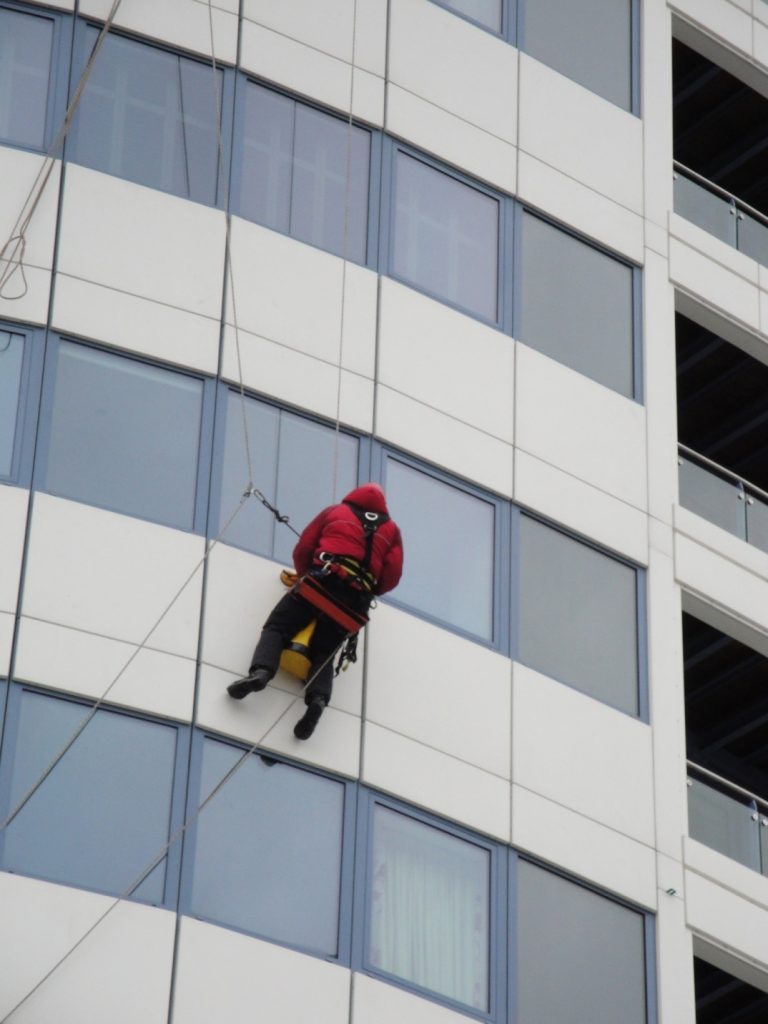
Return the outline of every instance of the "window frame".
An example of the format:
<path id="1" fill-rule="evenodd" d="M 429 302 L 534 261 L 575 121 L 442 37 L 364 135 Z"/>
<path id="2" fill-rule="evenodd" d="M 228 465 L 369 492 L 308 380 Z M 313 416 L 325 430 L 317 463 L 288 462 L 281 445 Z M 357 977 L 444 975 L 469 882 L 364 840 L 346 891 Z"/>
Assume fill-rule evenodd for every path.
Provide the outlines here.
<path id="1" fill-rule="evenodd" d="M 11 464 L 11 471 L 8 476 L 0 475 L 0 484 L 30 488 L 32 480 L 37 425 L 45 352 L 45 328 L 29 326 L 2 320 L 0 324 L 0 331 L 23 336 L 23 352 Z"/>
<path id="2" fill-rule="evenodd" d="M 241 393 L 239 383 L 221 379 L 216 382 L 216 406 L 212 448 L 212 463 L 210 477 L 210 500 L 207 531 L 206 535 L 210 540 L 217 537 L 225 523 L 219 507 L 222 493 L 228 404 L 231 396 L 239 400 Z M 242 393 L 247 401 L 256 401 L 274 409 L 279 413 L 289 413 L 326 428 L 332 433 L 335 429 L 335 424 L 320 416 L 298 406 L 292 406 L 271 395 L 264 395 L 243 387 Z M 358 484 L 365 479 L 370 478 L 371 448 L 371 437 L 340 425 L 339 432 L 354 439 L 358 442 L 357 477 Z M 221 541 L 229 546 L 257 557 L 283 564 L 283 560 L 274 558 L 272 554 L 257 552 L 225 537 Z M 280 508 L 281 514 L 291 514 Z M 258 480 L 252 482 L 257 486 L 261 484 Z M 247 467 L 244 467 L 244 477 L 248 472 Z"/>
<path id="3" fill-rule="evenodd" d="M 168 809 L 168 840 L 170 844 L 165 854 L 166 866 L 163 900 L 157 902 L 130 895 L 126 897 L 122 891 L 66 882 L 52 875 L 29 874 L 17 868 L 11 869 L 3 866 L 0 870 L 8 873 L 41 880 L 64 886 L 121 898 L 145 905 L 173 911 L 177 909 L 182 850 L 180 830 L 184 822 L 186 777 L 192 731 L 188 724 L 133 708 L 103 703 L 95 714 L 106 713 L 176 729 L 174 764 L 172 775 L 170 805 Z M 90 710 L 97 702 L 97 698 L 88 698 L 71 692 L 43 686 L 39 684 L 14 681 L 8 683 L 7 701 L 0 764 L 0 817 L 4 818 L 15 809 L 10 806 L 10 781 L 16 747 L 22 696 L 26 692 L 78 705 Z M 4 864 L 5 830 L 0 832 L 0 865 Z"/>
<path id="4" fill-rule="evenodd" d="M 604 547 L 595 541 L 524 506 L 513 505 L 511 531 L 511 595 L 510 656 L 512 660 L 550 678 L 587 698 L 628 717 L 650 724 L 648 673 L 647 630 L 647 569 L 627 557 Z M 635 575 L 635 659 L 637 674 L 637 714 L 632 714 L 577 687 L 570 681 L 551 676 L 522 659 L 519 652 L 519 623 L 518 610 L 524 600 L 521 587 L 520 559 L 521 541 L 520 521 L 524 516 L 634 571 Z"/>
<path id="5" fill-rule="evenodd" d="M 43 128 L 43 143 L 41 147 L 30 146 L 4 139 L 0 140 L 0 145 L 33 153 L 46 153 L 54 142 L 58 129 L 62 125 L 67 103 L 67 93 L 70 70 L 70 58 L 72 43 L 73 19 L 69 13 L 44 7 L 33 7 L 24 3 L 11 0 L 0 0 L 0 9 L 7 9 L 14 12 L 43 18 L 52 22 L 53 26 L 50 63 L 48 80 L 45 122 Z M 56 156 L 61 157 L 61 151 Z"/>
<path id="6" fill-rule="evenodd" d="M 187 533 L 205 535 L 206 519 L 213 453 L 213 427 L 216 380 L 190 368 L 180 368 L 133 351 L 96 343 L 71 334 L 49 334 L 44 366 L 38 430 L 39 437 L 32 482 L 35 490 L 84 505 Z M 188 527 L 176 525 L 144 515 L 135 514 L 105 503 L 97 503 L 61 494 L 48 488 L 44 483 L 48 468 L 54 395 L 57 376 L 59 349 L 62 342 L 78 345 L 103 354 L 117 357 L 201 382 L 200 425 L 196 468 L 195 491 L 192 506 L 192 525 Z"/>
<path id="7" fill-rule="evenodd" d="M 368 132 L 370 143 L 366 228 L 366 257 L 362 263 L 348 255 L 335 253 L 315 243 L 296 238 L 290 231 L 269 227 L 247 217 L 241 211 L 245 188 L 243 170 L 245 108 L 247 88 L 251 85 L 267 90 L 281 97 L 337 120 L 347 128 L 349 121 L 349 115 L 325 105 L 310 97 L 301 95 L 261 78 L 256 74 L 238 68 L 234 100 L 234 128 L 231 158 L 231 213 L 247 223 L 256 225 L 264 230 L 273 231 L 287 238 L 337 258 L 373 270 L 377 270 L 377 256 L 379 248 L 380 214 L 380 198 L 382 194 L 381 154 L 382 150 L 382 131 L 356 117 L 352 117 L 352 126 Z M 294 155 L 292 151 L 291 158 L 293 167 Z"/>
<path id="8" fill-rule="evenodd" d="M 360 803 L 356 844 L 355 901 L 352 969 L 470 1017 L 489 1023 L 503 1021 L 507 998 L 508 972 L 502 968 L 508 961 L 507 943 L 513 916 L 508 913 L 508 876 L 504 862 L 509 847 L 446 819 L 376 790 L 360 785 L 358 792 Z M 489 855 L 488 928 L 488 1011 L 484 1012 L 372 965 L 368 962 L 367 953 L 371 922 L 370 880 L 372 876 L 374 815 L 378 806 L 402 815 L 486 851 Z"/>
<path id="9" fill-rule="evenodd" d="M 452 14 L 492 35 L 516 46 L 517 32 L 517 6 L 518 0 L 501 0 L 501 18 L 502 26 L 499 31 L 494 30 L 475 18 L 450 6 L 447 0 L 431 0 L 435 5 L 440 7 Z"/>
<path id="10" fill-rule="evenodd" d="M 571 372 L 576 373 L 622 398 L 644 406 L 643 344 L 642 293 L 642 268 L 630 261 L 627 257 L 580 233 L 573 227 L 558 220 L 549 214 L 521 201 L 515 201 L 514 227 L 514 274 L 512 278 L 512 335 L 515 341 L 550 359 Z M 522 248 L 523 240 L 522 220 L 526 215 L 534 217 L 550 227 L 568 236 L 625 267 L 631 272 L 631 309 L 630 324 L 632 351 L 631 356 L 632 378 L 632 393 L 627 395 L 609 385 L 600 382 L 582 371 L 569 366 L 552 356 L 547 355 L 521 339 L 519 335 L 522 304 L 522 281 L 520 271 L 523 258 Z"/>
<path id="11" fill-rule="evenodd" d="M 223 920 L 205 916 L 193 910 L 193 885 L 200 814 L 194 812 L 184 839 L 184 855 L 179 888 L 178 912 L 193 919 L 202 921 L 325 961 L 348 967 L 351 962 L 351 931 L 353 895 L 354 849 L 357 826 L 357 782 L 331 773 L 314 764 L 303 763 L 259 746 L 253 750 L 247 740 L 240 740 L 203 727 L 193 729 L 189 762 L 187 804 L 193 808 L 199 808 L 202 774 L 203 750 L 206 740 L 224 744 L 239 752 L 289 767 L 344 786 L 341 838 L 337 943 L 337 956 L 330 956 L 308 947 L 276 939 L 264 933 L 230 924 Z"/>
<path id="12" fill-rule="evenodd" d="M 72 120 L 72 125 L 65 142 L 65 158 L 78 166 L 136 185 L 215 209 L 225 209 L 225 204 L 229 197 L 232 164 L 235 69 L 216 59 L 216 71 L 221 73 L 221 87 L 218 91 L 220 106 L 220 128 L 221 150 L 218 145 L 218 132 L 214 129 L 214 147 L 216 155 L 217 177 L 215 201 L 209 202 L 154 185 L 150 185 L 112 172 L 94 168 L 77 156 L 78 142 L 81 126 L 79 108 Z M 69 89 L 74 92 L 86 65 L 91 52 L 87 44 L 87 33 L 89 29 L 101 30 L 103 24 L 90 16 L 78 14 L 72 18 L 74 24 Z M 213 74 L 214 70 L 210 60 L 173 44 L 154 39 L 148 39 L 120 28 L 112 27 L 109 33 L 110 37 L 116 37 L 196 64 Z"/>
<path id="13" fill-rule="evenodd" d="M 511 320 L 508 315 L 506 294 L 509 290 L 506 283 L 511 277 L 511 246 L 514 229 L 510 212 L 514 199 L 451 165 L 431 156 L 408 143 L 388 135 L 384 137 L 382 195 L 387 198 L 382 204 L 380 231 L 379 273 L 473 319 L 507 333 L 511 333 Z M 400 153 L 495 201 L 499 210 L 496 255 L 496 319 L 490 319 L 473 310 L 397 274 L 393 269 L 395 249 L 395 223 L 397 208 L 395 192 L 396 178 L 395 165 Z"/>
<path id="14" fill-rule="evenodd" d="M 489 640 L 398 599 L 396 589 L 378 599 L 412 615 L 488 648 L 503 653 L 508 652 L 510 639 L 508 597 L 510 590 L 507 573 L 510 555 L 508 545 L 511 502 L 484 490 L 476 484 L 458 477 L 375 438 L 372 447 L 372 479 L 379 481 L 386 492 L 386 464 L 390 459 L 493 507 L 494 514 L 492 602 L 492 636 Z M 405 532 L 406 558 L 408 538 Z M 394 514 L 397 520 L 396 508 Z"/>

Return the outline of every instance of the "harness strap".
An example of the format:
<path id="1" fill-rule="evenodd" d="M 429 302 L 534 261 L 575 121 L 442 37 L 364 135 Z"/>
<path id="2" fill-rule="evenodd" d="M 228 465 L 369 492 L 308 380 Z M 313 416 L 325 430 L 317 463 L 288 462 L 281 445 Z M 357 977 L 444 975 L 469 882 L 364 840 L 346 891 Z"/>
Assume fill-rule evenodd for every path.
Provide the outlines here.
<path id="1" fill-rule="evenodd" d="M 308 575 L 300 578 L 293 589 L 294 593 L 312 605 L 338 625 L 347 633 L 356 633 L 367 624 L 368 620 L 367 616 L 349 607 L 327 591 L 317 579 Z"/>

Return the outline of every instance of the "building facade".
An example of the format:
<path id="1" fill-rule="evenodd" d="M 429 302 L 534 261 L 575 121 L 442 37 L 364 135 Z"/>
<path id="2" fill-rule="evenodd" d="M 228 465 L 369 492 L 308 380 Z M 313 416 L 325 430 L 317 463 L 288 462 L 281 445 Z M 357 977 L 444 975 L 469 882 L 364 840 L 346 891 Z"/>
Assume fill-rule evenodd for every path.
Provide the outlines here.
<path id="1" fill-rule="evenodd" d="M 0 1 L 0 790 L 0 1019 L 15 1024 L 196 1024 L 242 1020 L 433 1024 L 754 1024 L 768 1007 L 768 698 L 768 436 L 768 173 L 763 171 L 768 85 L 767 0 L 80 0 Z M 265 691 L 234 703 L 225 688 L 245 671 L 259 625 L 279 595 L 297 530 L 319 509 L 368 479 L 382 483 L 406 544 L 403 582 L 375 608 L 354 665 L 337 679 L 332 702 L 309 741 L 292 735 L 303 709 L 301 684 L 281 671 Z"/>

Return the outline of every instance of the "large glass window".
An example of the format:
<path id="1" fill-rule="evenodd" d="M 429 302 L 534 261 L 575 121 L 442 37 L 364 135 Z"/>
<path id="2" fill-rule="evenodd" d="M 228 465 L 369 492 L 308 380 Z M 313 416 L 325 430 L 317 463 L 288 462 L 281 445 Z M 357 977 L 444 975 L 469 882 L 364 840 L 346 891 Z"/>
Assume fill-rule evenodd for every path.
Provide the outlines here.
<path id="1" fill-rule="evenodd" d="M 390 263 L 392 273 L 407 282 L 486 320 L 494 322 L 498 321 L 498 267 L 500 203 L 495 197 L 401 150 L 396 150 L 394 172 L 394 216 Z"/>
<path id="2" fill-rule="evenodd" d="M 522 216 L 517 320 L 515 334 L 527 345 L 628 397 L 634 396 L 633 295 L 633 268 L 525 211 Z"/>
<path id="3" fill-rule="evenodd" d="M 238 212 L 244 217 L 359 263 L 365 263 L 368 237 L 368 200 L 371 133 L 366 130 L 248 81 L 245 89 Z"/>
<path id="4" fill-rule="evenodd" d="M 645 920 L 642 914 L 528 862 L 520 861 L 517 867 L 517 987 L 518 1019 L 528 1024 L 572 1024 L 577 1021 L 592 1024 L 645 1024 L 647 1016 L 645 937 Z"/>
<path id="5" fill-rule="evenodd" d="M 247 483 L 249 473 L 243 416 L 247 427 L 255 484 L 272 504 L 289 517 L 292 526 L 299 531 L 324 507 L 339 501 L 357 485 L 358 439 L 327 426 L 248 397 L 242 400 L 239 392 L 229 391 L 227 400 L 224 449 L 220 467 L 219 530 L 223 526 L 236 507 Z M 251 499 L 233 521 L 224 538 L 227 542 L 289 564 L 296 537 L 287 527 L 278 523 L 272 514 L 257 499 Z"/>
<path id="6" fill-rule="evenodd" d="M 374 806 L 372 863 L 368 894 L 369 916 L 366 957 L 369 966 L 478 1010 L 489 1011 L 490 919 L 490 850 L 384 806 Z"/>
<path id="7" fill-rule="evenodd" d="M 2 868 L 76 886 L 116 893 L 125 892 L 151 865 L 169 839 L 178 732 L 176 727 L 101 709 L 5 830 Z M 15 809 L 91 710 L 85 705 L 26 690 L 17 690 L 9 718 L 12 740 L 4 745 L 3 779 L 7 802 L 3 818 Z M 165 903 L 167 861 L 165 857 L 132 894 L 135 898 L 155 903 Z"/>
<path id="8" fill-rule="evenodd" d="M 135 182 L 208 204 L 216 204 L 219 169 L 216 98 L 222 96 L 222 72 L 216 70 L 219 80 L 215 85 L 211 66 L 128 38 L 110 34 L 105 40 L 81 100 L 73 132 L 71 158 L 79 163 Z M 85 51 L 90 54 L 99 30 L 88 25 L 85 34 Z"/>
<path id="9" fill-rule="evenodd" d="M 45 145 L 49 89 L 53 51 L 54 23 L 51 18 L 26 13 L 8 8 L 0 8 L 0 141 L 42 150 Z"/>
<path id="10" fill-rule="evenodd" d="M 639 715 L 637 574 L 635 569 L 527 516 L 521 516 L 520 526 L 517 658 L 524 663 L 629 714 Z"/>
<path id="11" fill-rule="evenodd" d="M 252 754 L 199 816 L 196 832 L 190 911 L 206 918 L 328 956 L 338 955 L 343 819 L 345 786 L 341 783 Z M 198 804 L 203 802 L 241 757 L 244 751 L 216 740 L 205 739 L 202 752 L 202 776 Z"/>
<path id="12" fill-rule="evenodd" d="M 589 89 L 627 110 L 632 107 L 632 0 L 520 0 L 520 45 L 527 53 Z"/>
<path id="13" fill-rule="evenodd" d="M 200 379 L 65 340 L 58 347 L 47 446 L 47 456 L 42 487 L 52 493 L 190 530 L 194 524 L 202 415 L 203 383 Z"/>
<path id="14" fill-rule="evenodd" d="M 19 415 L 19 406 L 24 350 L 24 336 L 15 333 L 0 330 L 0 477 L 10 477 L 13 469 L 13 460 Z"/>
<path id="15" fill-rule="evenodd" d="M 452 626 L 488 641 L 494 640 L 494 567 L 496 506 L 492 503 L 391 457 L 386 460 L 386 488 L 388 501 L 406 540 L 408 554 L 402 579 L 394 595 L 397 600 Z"/>
<path id="16" fill-rule="evenodd" d="M 502 29 L 503 0 L 437 0 L 440 4 L 465 16 L 494 32 L 500 33 Z"/>

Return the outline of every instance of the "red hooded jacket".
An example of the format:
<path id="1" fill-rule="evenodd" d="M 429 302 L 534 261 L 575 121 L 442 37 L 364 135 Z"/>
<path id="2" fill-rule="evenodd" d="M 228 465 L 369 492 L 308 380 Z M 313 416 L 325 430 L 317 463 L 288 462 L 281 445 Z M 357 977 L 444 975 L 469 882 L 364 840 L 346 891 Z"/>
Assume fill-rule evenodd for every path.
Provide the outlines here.
<path id="1" fill-rule="evenodd" d="M 340 504 L 327 507 L 318 514 L 303 531 L 293 551 L 294 564 L 298 574 L 303 575 L 320 562 L 317 557 L 320 552 L 346 556 L 362 561 L 365 555 L 366 544 L 364 530 L 349 503 L 369 512 L 388 513 L 384 492 L 378 484 L 367 483 L 351 491 Z M 390 519 L 377 529 L 373 537 L 370 562 L 370 570 L 376 579 L 375 594 L 383 594 L 393 589 L 400 580 L 403 564 L 403 549 L 400 531 L 395 522 Z"/>

